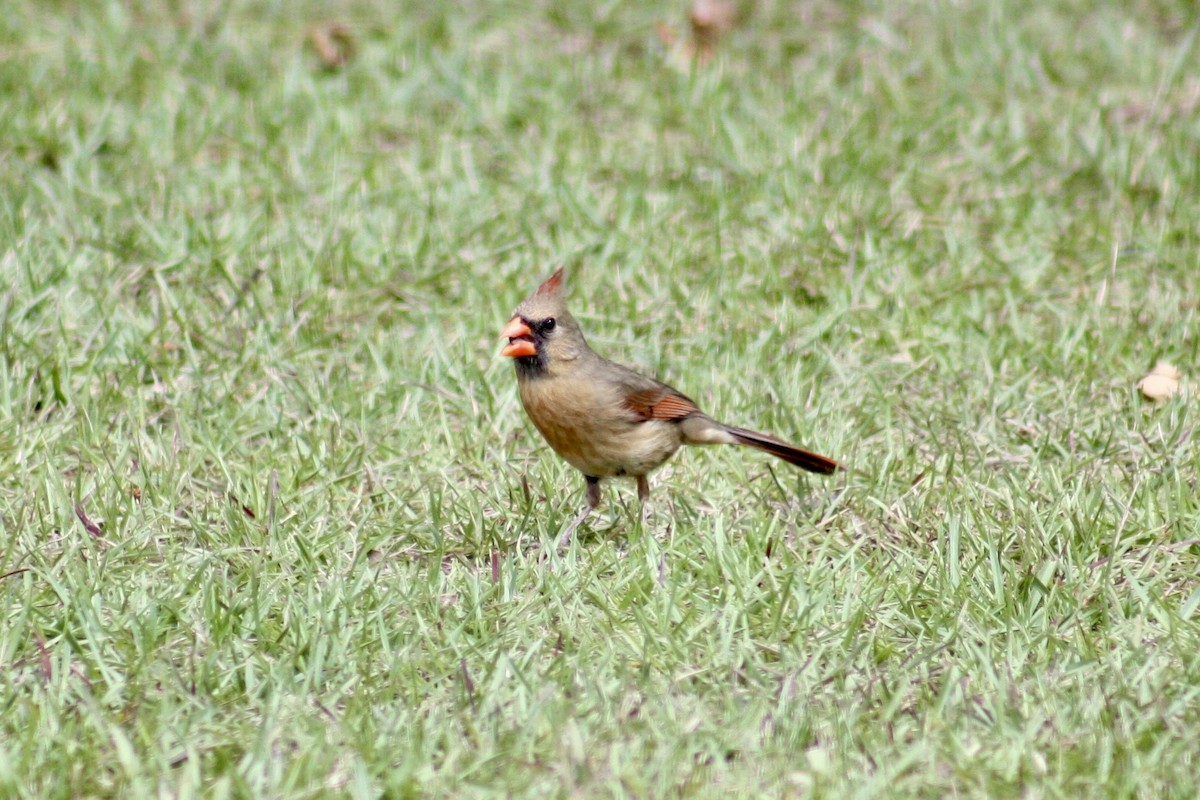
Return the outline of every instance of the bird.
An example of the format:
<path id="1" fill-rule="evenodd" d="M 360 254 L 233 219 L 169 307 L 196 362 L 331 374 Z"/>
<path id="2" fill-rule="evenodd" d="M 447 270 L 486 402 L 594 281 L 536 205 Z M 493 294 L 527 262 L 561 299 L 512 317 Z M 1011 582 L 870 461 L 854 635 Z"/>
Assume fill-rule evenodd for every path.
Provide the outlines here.
<path id="1" fill-rule="evenodd" d="M 513 360 L 521 402 L 527 415 L 552 449 L 585 477 L 586 505 L 563 532 L 561 543 L 565 547 L 575 529 L 598 507 L 601 499 L 601 480 L 618 477 L 635 478 L 643 515 L 651 492 L 647 475 L 669 460 L 682 445 L 738 445 L 758 449 L 812 473 L 831 474 L 845 468 L 833 459 L 794 446 L 771 435 L 718 422 L 677 389 L 600 356 L 588 344 L 577 320 L 567 310 L 564 298 L 564 268 L 559 268 L 519 305 L 499 335 L 508 340 L 499 353 Z"/>

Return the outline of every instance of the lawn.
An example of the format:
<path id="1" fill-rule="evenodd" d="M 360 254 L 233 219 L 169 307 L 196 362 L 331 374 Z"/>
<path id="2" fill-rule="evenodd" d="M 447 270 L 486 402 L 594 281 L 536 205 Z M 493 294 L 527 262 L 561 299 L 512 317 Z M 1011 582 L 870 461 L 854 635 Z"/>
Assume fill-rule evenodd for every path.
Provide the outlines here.
<path id="1" fill-rule="evenodd" d="M 706 63 L 691 61 L 686 2 L 357 2 L 12 0 L 0 21 L 0 795 L 12 797 L 1194 797 L 1200 794 L 1200 412 L 1200 13 L 1191 1 L 746 2 Z M 652 515 L 642 524 L 632 481 L 609 481 L 600 510 L 562 553 L 549 546 L 583 503 L 583 483 L 526 421 L 497 333 L 524 295 L 565 264 L 570 305 L 598 352 L 672 383 L 721 420 L 771 432 L 852 465 L 832 478 L 813 477 L 751 450 L 689 448 L 653 476 Z M 1182 392 L 1153 402 L 1134 386 L 1161 359 L 1183 371 Z"/>

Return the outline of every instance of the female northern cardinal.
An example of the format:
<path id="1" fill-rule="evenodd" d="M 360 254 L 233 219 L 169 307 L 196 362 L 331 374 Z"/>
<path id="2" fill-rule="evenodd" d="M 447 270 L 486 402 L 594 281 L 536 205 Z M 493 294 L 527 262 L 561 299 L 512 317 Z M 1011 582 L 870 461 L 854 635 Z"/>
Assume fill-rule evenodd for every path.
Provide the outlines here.
<path id="1" fill-rule="evenodd" d="M 563 542 L 600 502 L 600 479 L 624 476 L 635 477 L 642 506 L 649 497 L 647 474 L 667 461 L 682 444 L 722 444 L 743 445 L 762 450 L 809 471 L 830 475 L 841 467 L 837 462 L 762 433 L 723 424 L 705 415 L 691 399 L 669 386 L 602 358 L 589 347 L 577 322 L 566 309 L 563 299 L 563 269 L 558 270 L 518 307 L 500 335 L 510 340 L 500 353 L 514 359 L 520 395 L 525 411 L 553 449 L 586 477 L 587 506 L 564 532 Z"/>

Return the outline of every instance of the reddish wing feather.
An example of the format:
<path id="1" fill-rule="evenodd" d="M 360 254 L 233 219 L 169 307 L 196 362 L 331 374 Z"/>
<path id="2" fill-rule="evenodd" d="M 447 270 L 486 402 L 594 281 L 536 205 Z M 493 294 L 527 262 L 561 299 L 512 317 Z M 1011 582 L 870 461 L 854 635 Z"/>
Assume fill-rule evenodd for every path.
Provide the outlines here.
<path id="1" fill-rule="evenodd" d="M 669 421 L 682 419 L 692 414 L 699 413 L 699 408 L 691 401 L 680 395 L 668 393 L 663 390 L 648 390 L 629 395 L 625 400 L 625 405 L 645 420 L 658 420 Z"/>

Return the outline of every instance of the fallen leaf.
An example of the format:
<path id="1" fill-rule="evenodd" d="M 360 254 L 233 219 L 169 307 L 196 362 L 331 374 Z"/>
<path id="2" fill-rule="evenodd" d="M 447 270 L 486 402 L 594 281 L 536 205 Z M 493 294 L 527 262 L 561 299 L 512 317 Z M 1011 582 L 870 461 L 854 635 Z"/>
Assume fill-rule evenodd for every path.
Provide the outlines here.
<path id="1" fill-rule="evenodd" d="M 1176 367 L 1164 361 L 1159 361 L 1151 371 L 1136 384 L 1137 388 L 1148 398 L 1154 400 L 1162 400 L 1173 396 L 1179 391 L 1182 374 Z"/>
<path id="2" fill-rule="evenodd" d="M 244 503 L 231 491 L 228 494 L 228 498 L 235 506 L 239 506 L 243 514 L 250 519 L 256 519 L 256 514 L 249 506 Z"/>
<path id="3" fill-rule="evenodd" d="M 689 15 L 696 58 L 702 63 L 706 63 L 713 57 L 717 45 L 722 36 L 732 28 L 735 20 L 735 6 L 727 0 L 696 0 L 692 7 Z"/>
<path id="4" fill-rule="evenodd" d="M 356 50 L 355 41 L 349 26 L 339 23 L 326 23 L 310 26 L 307 39 L 326 70 L 336 70 L 346 65 L 354 57 Z"/>
<path id="5" fill-rule="evenodd" d="M 101 528 L 89 518 L 80 503 L 76 503 L 75 508 L 75 512 L 77 517 L 83 525 L 86 531 L 95 538 L 103 538 L 103 533 Z"/>
<path id="6" fill-rule="evenodd" d="M 672 25 L 661 20 L 655 23 L 655 31 L 658 39 L 667 52 L 667 62 L 676 69 L 686 72 L 695 66 L 709 63 L 715 55 L 717 45 L 722 37 L 733 27 L 736 20 L 736 6 L 729 0 L 695 0 L 688 14 L 691 36 L 681 39 Z"/>

